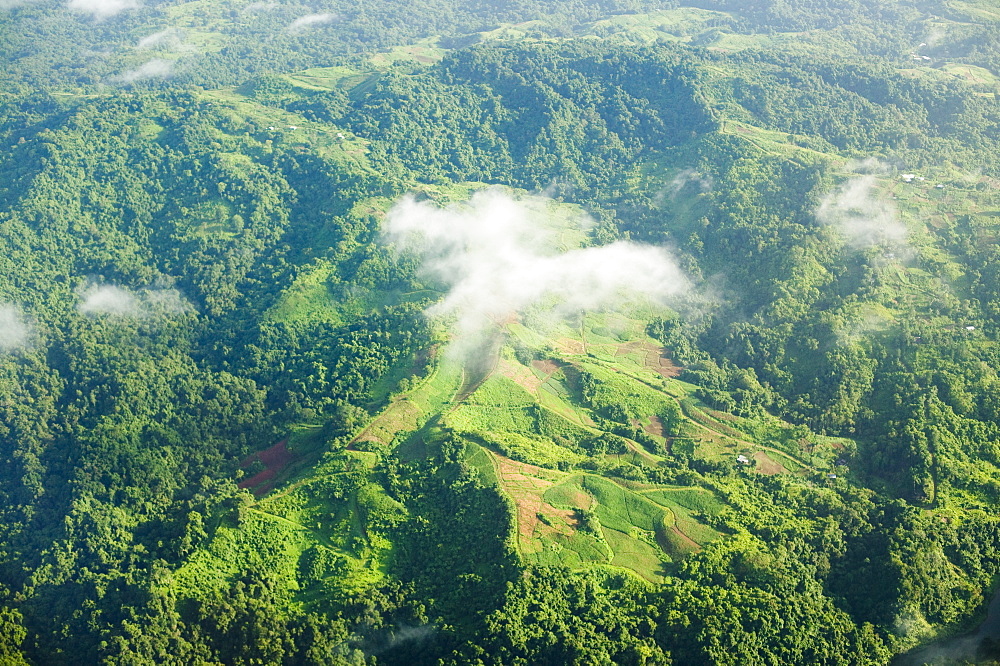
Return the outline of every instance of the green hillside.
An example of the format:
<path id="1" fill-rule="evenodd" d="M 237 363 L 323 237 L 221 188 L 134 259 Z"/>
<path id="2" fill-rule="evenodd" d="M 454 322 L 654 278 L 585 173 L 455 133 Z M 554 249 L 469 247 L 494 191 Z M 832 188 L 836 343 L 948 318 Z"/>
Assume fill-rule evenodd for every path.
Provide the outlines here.
<path id="1" fill-rule="evenodd" d="M 976 633 L 1000 573 L 1000 346 L 1000 117 L 997 54 L 999 14 L 990 2 L 890 0 L 531 3 L 397 3 L 73 0 L 12 1 L 0 8 L 0 461 L 0 664 L 868 664 L 989 663 L 997 636 Z"/>

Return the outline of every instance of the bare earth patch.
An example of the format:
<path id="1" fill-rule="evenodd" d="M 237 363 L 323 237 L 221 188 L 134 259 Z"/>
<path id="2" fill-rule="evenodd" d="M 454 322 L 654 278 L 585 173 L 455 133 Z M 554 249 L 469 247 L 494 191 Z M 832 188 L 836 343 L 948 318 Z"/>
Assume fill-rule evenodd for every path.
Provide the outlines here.
<path id="1" fill-rule="evenodd" d="M 540 467 L 517 462 L 503 456 L 490 453 L 497 465 L 498 476 L 504 488 L 514 501 L 517 507 L 517 522 L 520 542 L 523 548 L 530 544 L 531 538 L 539 522 L 538 515 L 546 504 L 542 499 L 542 494 L 552 483 L 531 474 L 532 471 L 542 472 Z"/>
<path id="2" fill-rule="evenodd" d="M 634 341 L 619 346 L 615 352 L 615 356 L 625 356 L 637 353 L 643 355 L 643 365 L 666 378 L 674 378 L 679 376 L 683 369 L 674 363 L 663 347 L 648 342 Z"/>
<path id="3" fill-rule="evenodd" d="M 517 506 L 517 519 L 519 543 L 523 551 L 530 551 L 534 535 L 570 534 L 575 515 L 573 510 L 556 508 L 543 499 L 544 494 L 555 482 L 546 478 L 551 472 L 537 466 L 518 462 L 491 452 L 502 486 Z M 585 509 L 590 507 L 593 498 L 581 490 L 572 499 L 575 505 Z M 539 514 L 550 518 L 551 525 L 547 524 L 539 519 Z"/>
<path id="4" fill-rule="evenodd" d="M 766 452 L 758 451 L 753 454 L 753 457 L 757 462 L 756 470 L 765 475 L 774 475 L 788 471 L 780 464 L 770 458 Z"/>
<path id="5" fill-rule="evenodd" d="M 396 434 L 401 431 L 415 430 L 421 411 L 413 402 L 404 399 L 394 403 L 378 418 L 356 437 L 353 443 L 366 441 L 381 442 L 388 445 Z"/>
<path id="6" fill-rule="evenodd" d="M 240 468 L 246 468 L 257 460 L 264 465 L 265 469 L 253 476 L 240 482 L 237 487 L 244 489 L 249 489 L 257 497 L 261 497 L 272 489 L 277 476 L 295 459 L 295 455 L 287 449 L 287 440 L 283 440 L 269 448 L 253 454 L 245 459 L 241 464 Z"/>
<path id="7" fill-rule="evenodd" d="M 655 415 L 649 416 L 649 423 L 643 426 L 645 431 L 652 435 L 660 437 L 665 437 L 663 423 L 660 417 Z"/>
<path id="8" fill-rule="evenodd" d="M 531 367 L 541 372 L 547 377 L 549 377 L 560 369 L 562 365 L 551 359 L 547 359 L 543 360 L 535 360 L 531 361 Z"/>
<path id="9" fill-rule="evenodd" d="M 502 375 L 512 380 L 533 394 L 536 394 L 544 382 L 531 372 L 519 364 L 512 363 L 506 360 L 500 360 L 497 367 L 497 371 Z"/>
<path id="10" fill-rule="evenodd" d="M 587 352 L 583 342 L 567 338 L 560 338 L 555 341 L 555 343 L 561 351 L 567 354 L 579 355 L 583 355 Z"/>

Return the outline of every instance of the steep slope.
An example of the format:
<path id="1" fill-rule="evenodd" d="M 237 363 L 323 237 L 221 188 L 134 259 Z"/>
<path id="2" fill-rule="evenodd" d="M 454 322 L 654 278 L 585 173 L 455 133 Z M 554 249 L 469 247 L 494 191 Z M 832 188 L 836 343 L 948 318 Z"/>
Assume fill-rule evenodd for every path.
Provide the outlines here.
<path id="1" fill-rule="evenodd" d="M 383 38 L 386 44 L 448 24 L 457 32 L 493 27 L 460 40 L 427 40 L 368 57 L 334 58 L 314 34 L 293 58 L 289 32 L 247 52 L 257 33 L 226 24 L 224 7 L 208 2 L 144 7 L 92 26 L 94 41 L 113 46 L 103 63 L 49 72 L 50 92 L 28 90 L 33 66 L 63 58 L 47 39 L 17 50 L 2 108 L 0 171 L 0 455 L 6 464 L 0 505 L 0 655 L 42 663 L 809 663 L 881 662 L 974 616 L 999 570 L 996 329 L 997 108 L 988 49 L 973 39 L 994 27 L 988 6 L 954 2 L 937 18 L 915 5 L 836 3 L 835 21 L 811 4 L 674 9 L 552 24 L 480 25 L 485 5 L 460 21 L 430 15 Z M 219 56 L 196 61 L 206 88 L 137 78 L 110 91 L 96 84 L 147 56 L 127 48 L 151 14 L 182 23 Z M 464 235 L 475 223 L 496 232 L 507 218 L 481 216 L 484 198 L 528 222 L 518 237 Z M 392 231 L 409 211 L 435 247 Z M 14 7 L 8 31 L 54 8 Z M 475 247 L 513 253 L 490 274 Z M 933 45 L 911 43 L 924 29 L 942 31 Z M 868 44 L 874 20 L 893 27 Z"/>

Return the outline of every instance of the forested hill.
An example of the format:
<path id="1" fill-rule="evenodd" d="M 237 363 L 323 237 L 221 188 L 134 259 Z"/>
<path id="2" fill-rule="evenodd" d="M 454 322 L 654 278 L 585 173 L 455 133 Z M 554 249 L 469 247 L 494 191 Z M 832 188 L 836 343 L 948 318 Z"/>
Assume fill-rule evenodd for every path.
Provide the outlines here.
<path id="1" fill-rule="evenodd" d="M 1000 361 L 998 12 L 986 2 L 630 2 L 313 4 L 70 0 L 3 4 L 0 115 L 0 664 L 885 664 L 894 659 L 993 663 L 989 643 L 945 641 L 977 626 L 1000 573 Z"/>

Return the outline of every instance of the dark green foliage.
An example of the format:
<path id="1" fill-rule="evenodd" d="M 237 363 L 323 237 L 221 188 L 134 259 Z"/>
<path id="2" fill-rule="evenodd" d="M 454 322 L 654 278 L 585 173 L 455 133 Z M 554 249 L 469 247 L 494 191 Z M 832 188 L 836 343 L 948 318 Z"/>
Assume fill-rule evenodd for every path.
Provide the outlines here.
<path id="1" fill-rule="evenodd" d="M 996 175 L 1000 118 L 992 94 L 940 78 L 903 76 L 894 58 L 909 48 L 915 5 L 842 1 L 763 2 L 703 4 L 736 11 L 716 27 L 768 31 L 834 30 L 861 46 L 854 60 L 750 51 L 735 55 L 675 45 L 573 40 L 487 41 L 451 51 L 436 66 L 395 66 L 333 91 L 306 90 L 274 72 L 361 61 L 335 57 L 430 34 L 454 35 L 540 15 L 540 5 L 416 3 L 403 20 L 392 3 L 319 5 L 342 19 L 299 35 L 285 29 L 299 11 L 285 4 L 251 16 L 231 12 L 222 49 L 186 60 L 176 70 L 182 83 L 239 85 L 240 104 L 166 81 L 135 82 L 126 93 L 96 87 L 135 64 L 131 45 L 170 9 L 151 5 L 92 23 L 49 4 L 7 8 L 0 135 L 0 301 L 30 322 L 31 337 L 0 355 L 0 660 L 4 663 L 517 663 L 883 663 L 923 631 L 965 621 L 983 602 L 1000 569 L 996 504 L 1000 499 L 999 271 L 989 179 L 967 187 L 969 212 L 927 225 L 911 238 L 912 255 L 895 261 L 886 247 L 854 248 L 817 220 L 816 208 L 836 186 L 829 162 L 876 154 L 916 170 L 946 163 L 952 170 Z M 416 182 L 437 194 L 453 181 L 479 181 L 553 192 L 594 212 L 593 243 L 629 238 L 672 246 L 706 300 L 677 304 L 678 316 L 650 323 L 702 403 L 766 427 L 768 411 L 798 423 L 757 444 L 802 457 L 800 473 L 767 478 L 732 462 L 709 449 L 653 378 L 626 381 L 578 366 L 563 368 L 574 402 L 593 417 L 599 435 L 533 402 L 519 413 L 538 435 L 583 455 L 593 507 L 576 511 L 575 527 L 532 509 L 544 526 L 601 537 L 609 490 L 669 483 L 670 520 L 643 525 L 650 542 L 697 528 L 711 534 L 668 563 L 663 586 L 646 585 L 609 566 L 586 571 L 525 567 L 515 550 L 518 507 L 467 463 L 464 441 L 428 423 L 403 447 L 354 439 L 431 341 L 415 263 L 391 257 L 377 242 L 381 208 Z M 329 476 L 310 480 L 300 498 L 347 528 L 335 538 L 305 525 L 285 525 L 309 536 L 285 573 L 267 570 L 263 555 L 233 563 L 215 587 L 183 592 L 174 577 L 228 530 L 249 529 L 261 507 L 233 481 L 269 469 L 240 463 L 306 423 L 317 440 L 296 451 L 297 475 L 321 458 Z M 646 3 L 557 3 L 543 8 L 555 18 L 533 36 L 564 35 L 605 12 L 648 8 Z M 995 65 L 994 28 L 973 26 L 968 39 L 933 48 L 988 67 Z M 282 311 L 286 296 L 318 267 L 329 268 L 319 287 L 324 316 Z M 283 113 L 301 114 L 326 139 L 348 129 L 354 136 L 329 144 L 265 129 Z M 119 287 L 128 307 L 88 313 L 80 305 L 96 287 Z M 373 567 L 380 542 L 388 573 L 345 595 L 360 567 Z M 822 460 L 811 430 L 859 438 Z M 51 86 L 88 86 L 94 97 L 49 94 Z M 83 56 L 104 44 L 130 45 L 103 58 Z M 643 428 L 659 417 L 670 448 Z M 514 355 L 528 365 L 537 352 L 522 346 Z M 571 471 L 564 459 L 547 472 Z"/>
<path id="2" fill-rule="evenodd" d="M 648 593 L 641 585 L 626 577 L 591 573 L 572 574 L 558 568 L 532 568 L 508 587 L 503 609 L 487 617 L 487 633 L 480 644 L 464 647 L 458 656 L 446 662 L 457 664 L 578 664 L 621 663 L 671 664 L 670 655 L 654 638 L 656 623 L 649 615 L 650 610 Z"/>
<path id="3" fill-rule="evenodd" d="M 306 10 L 295 3 L 275 3 L 266 7 L 253 6 L 237 9 L 222 5 L 207 7 L 198 16 L 206 21 L 204 28 L 223 43 L 220 48 L 182 58 L 175 74 L 176 80 L 208 87 L 239 84 L 256 75 L 331 65 L 335 59 L 350 54 L 387 48 L 436 35 L 456 37 L 495 27 L 499 22 L 519 22 L 545 18 L 548 24 L 535 33 L 540 37 L 569 32 L 581 22 L 612 14 L 677 6 L 673 0 L 604 0 L 588 3 L 565 0 L 542 3 L 537 0 L 509 3 L 492 0 L 472 3 L 420 1 L 409 4 L 404 12 L 393 0 L 378 0 L 361 6 L 344 0 L 327 0 Z M 177 29 L 168 5 L 150 5 L 127 9 L 113 16 L 95 17 L 59 6 L 26 4 L 11 7 L 0 41 L 7 56 L 3 81 L 21 85 L 79 86 L 115 82 L 113 77 L 142 65 L 141 55 L 162 55 L 171 48 L 157 45 L 136 55 L 135 42 L 166 28 L 174 28 L 174 39 L 181 43 L 188 37 L 186 30 Z M 294 21 L 312 13 L 329 15 L 324 22 L 291 30 Z M 163 86 L 161 79 L 145 79 L 131 84 L 143 88 Z M 96 55 L 96 49 L 110 47 L 111 54 Z"/>
<path id="4" fill-rule="evenodd" d="M 442 614 L 446 621 L 467 630 L 480 627 L 483 616 L 500 605 L 505 584 L 516 575 L 516 558 L 511 545 L 511 533 L 514 528 L 513 507 L 493 487 L 485 486 L 461 459 L 463 443 L 449 435 L 437 444 L 439 451 L 410 470 L 405 489 L 400 488 L 400 498 L 414 515 L 403 527 L 395 564 L 401 579 L 413 582 L 419 593 L 435 600 L 434 611 Z"/>
<path id="5" fill-rule="evenodd" d="M 675 144 L 712 127 L 712 120 L 693 92 L 694 73 L 681 57 L 667 51 L 626 48 L 612 50 L 576 45 L 568 49 L 545 45 L 506 47 L 490 46 L 455 52 L 428 74 L 404 77 L 390 72 L 377 81 L 343 118 L 355 132 L 384 144 L 385 168 L 394 171 L 404 166 L 432 182 L 444 177 L 509 183 L 531 188 L 544 188 L 554 179 L 565 188 L 607 187 L 641 153 Z M 654 142 L 638 140 L 640 136 L 657 138 Z"/>

